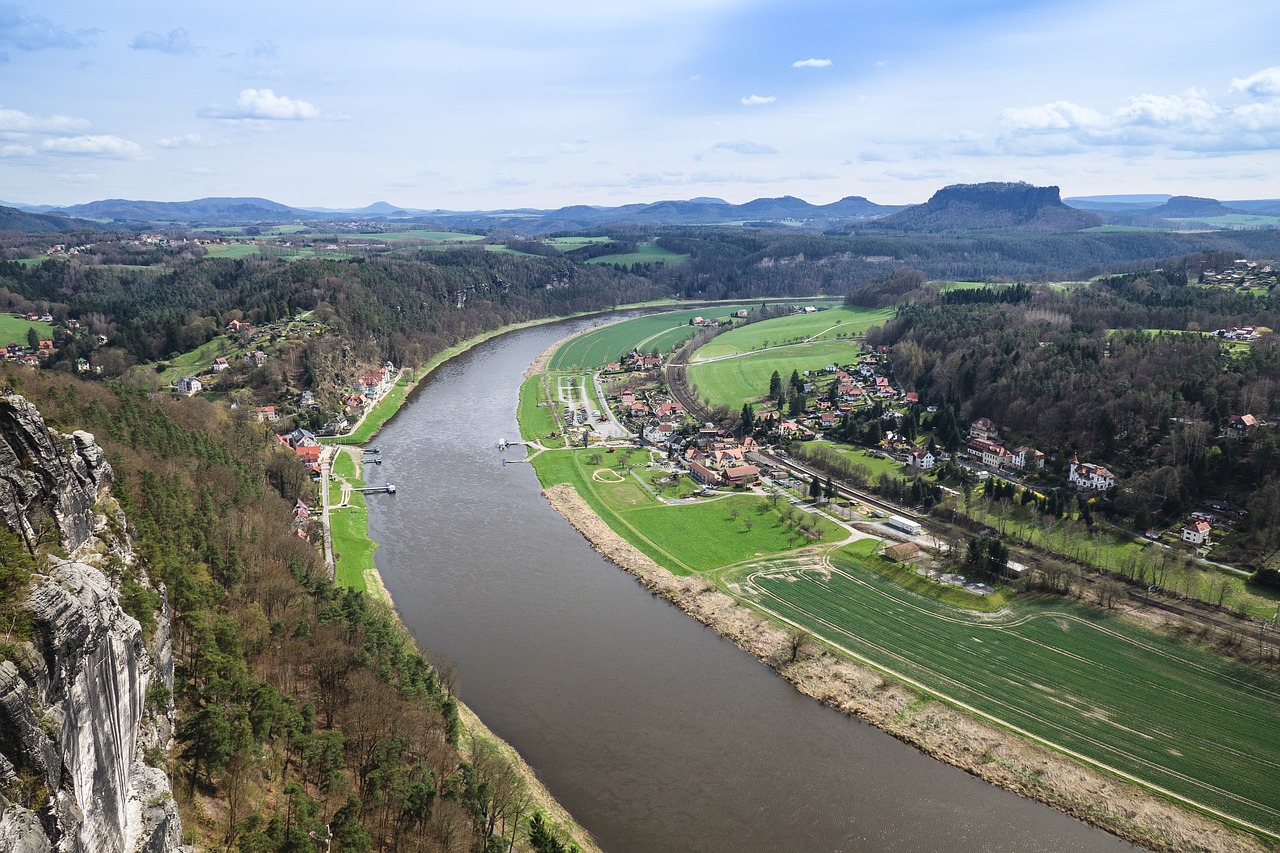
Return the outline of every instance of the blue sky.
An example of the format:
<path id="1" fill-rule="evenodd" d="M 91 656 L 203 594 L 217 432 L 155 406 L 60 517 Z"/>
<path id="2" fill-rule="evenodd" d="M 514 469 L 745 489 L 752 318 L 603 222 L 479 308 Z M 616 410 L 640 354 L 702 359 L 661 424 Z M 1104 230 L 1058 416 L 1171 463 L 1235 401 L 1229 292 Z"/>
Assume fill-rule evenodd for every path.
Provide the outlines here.
<path id="1" fill-rule="evenodd" d="M 1064 195 L 1164 193 L 1233 198 L 1280 198 L 1280 4 L 1274 0 L 1013 2 L 1009 0 L 793 0 L 789 3 L 707 0 L 408 3 L 195 2 L 186 4 L 6 3 L 0 0 L 0 200 L 63 205 L 110 197 L 174 201 L 216 195 L 255 195 L 298 206 L 358 207 L 381 199 L 404 207 L 466 209 L 626 203 L 713 195 L 734 202 L 790 194 L 819 204 L 858 194 L 882 203 L 920 203 L 945 184 L 1007 179 L 1060 185 Z"/>

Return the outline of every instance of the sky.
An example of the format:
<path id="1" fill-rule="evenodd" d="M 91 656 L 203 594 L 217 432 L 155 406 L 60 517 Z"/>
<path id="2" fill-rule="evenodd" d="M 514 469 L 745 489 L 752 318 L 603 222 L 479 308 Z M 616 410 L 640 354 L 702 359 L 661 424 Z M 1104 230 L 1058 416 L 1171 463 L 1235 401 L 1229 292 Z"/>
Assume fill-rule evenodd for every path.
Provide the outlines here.
<path id="1" fill-rule="evenodd" d="M 466 210 L 644 202 L 712 196 L 736 203 L 791 194 L 819 204 L 857 195 L 884 204 L 920 203 L 945 184 L 1019 180 L 1061 187 L 1063 196 L 1156 193 L 1235 199 L 1280 198 L 1280 3 L 1275 0 L 1038 0 L 645 0 L 641 3 L 586 0 L 332 3 L 327 0 L 228 0 L 162 4 L 0 0 L 0 201 L 64 206 L 108 197 L 176 201 L 212 196 L 258 196 L 293 206 L 354 208 L 381 201 L 408 208 Z"/>

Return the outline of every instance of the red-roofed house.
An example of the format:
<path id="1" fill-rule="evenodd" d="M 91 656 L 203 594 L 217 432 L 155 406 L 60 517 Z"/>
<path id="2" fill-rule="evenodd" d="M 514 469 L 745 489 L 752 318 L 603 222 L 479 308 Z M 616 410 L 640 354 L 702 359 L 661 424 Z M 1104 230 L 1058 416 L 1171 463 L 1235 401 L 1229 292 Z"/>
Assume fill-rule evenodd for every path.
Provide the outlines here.
<path id="1" fill-rule="evenodd" d="M 1212 528 L 1208 521 L 1198 520 L 1182 528 L 1181 540 L 1197 545 L 1204 545 L 1207 541 Z"/>

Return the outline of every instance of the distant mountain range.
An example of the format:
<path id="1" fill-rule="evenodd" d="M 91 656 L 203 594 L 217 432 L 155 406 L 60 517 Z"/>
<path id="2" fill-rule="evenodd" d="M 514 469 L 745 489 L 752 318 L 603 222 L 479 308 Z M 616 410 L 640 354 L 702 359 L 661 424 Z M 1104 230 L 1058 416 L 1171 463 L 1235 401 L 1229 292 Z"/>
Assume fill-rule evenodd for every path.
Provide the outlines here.
<path id="1" fill-rule="evenodd" d="M 1280 216 L 1280 200 L 1231 201 L 1164 195 L 1111 195 L 1061 199 L 1057 187 L 1036 187 L 1021 182 L 945 186 L 923 205 L 882 205 L 854 195 L 826 205 L 815 205 L 795 197 L 761 198 L 740 205 L 708 197 L 612 207 L 577 205 L 547 210 L 528 208 L 482 211 L 402 208 L 382 201 L 357 209 L 299 208 L 256 197 L 205 198 L 181 202 L 110 199 L 64 207 L 12 204 L 0 208 L 0 229 L 37 233 L 98 228 L 207 227 L 284 223 L 365 222 L 480 230 L 503 229 L 530 236 L 561 231 L 578 231 L 610 226 L 681 226 L 796 227 L 816 230 L 910 232 L 950 232 L 982 230 L 1075 231 L 1105 223 L 1184 229 L 1190 221 L 1232 214 Z"/>

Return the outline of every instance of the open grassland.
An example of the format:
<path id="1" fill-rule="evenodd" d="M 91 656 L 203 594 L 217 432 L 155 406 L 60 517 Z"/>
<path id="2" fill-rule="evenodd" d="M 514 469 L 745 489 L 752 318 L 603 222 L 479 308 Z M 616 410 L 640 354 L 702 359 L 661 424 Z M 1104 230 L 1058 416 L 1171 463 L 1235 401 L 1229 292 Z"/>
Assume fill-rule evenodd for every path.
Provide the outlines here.
<path id="1" fill-rule="evenodd" d="M 527 379 L 521 386 L 517 414 L 522 440 L 541 440 L 545 445 L 548 434 L 559 430 L 551 406 L 541 405 L 547 400 L 543 390 L 544 375 L 536 375 Z"/>
<path id="2" fill-rule="evenodd" d="M 646 353 L 655 349 L 665 352 L 659 343 L 667 343 L 669 347 L 692 336 L 697 330 L 689 321 L 698 316 L 714 319 L 726 318 L 743 305 L 734 305 L 685 310 L 649 315 L 611 324 L 575 337 L 559 348 L 548 364 L 549 371 L 565 371 L 579 369 L 599 369 L 617 360 L 633 349 L 640 349 Z"/>
<path id="3" fill-rule="evenodd" d="M 543 241 L 547 245 L 563 252 L 571 251 L 591 244 L 609 242 L 611 238 L 604 236 L 572 236 L 570 237 L 561 237 L 549 238 Z"/>
<path id="4" fill-rule="evenodd" d="M 561 483 L 570 483 L 609 527 L 672 574 L 687 575 L 712 570 L 761 555 L 778 554 L 816 541 L 797 531 L 783 518 L 786 511 L 797 512 L 784 502 L 775 507 L 763 496 L 745 494 L 684 505 L 665 505 L 654 497 L 629 470 L 636 465 L 641 475 L 649 452 L 637 450 L 608 454 L 596 450 L 546 451 L 532 460 L 543 487 Z M 843 530 L 824 518 L 818 522 L 821 541 L 834 541 L 845 535 Z"/>
<path id="5" fill-rule="evenodd" d="M 206 251 L 208 257 L 215 258 L 226 258 L 237 259 L 259 255 L 261 247 L 255 243 L 232 243 L 230 244 L 210 244 L 203 247 Z"/>
<path id="6" fill-rule="evenodd" d="M 1229 229 L 1248 228 L 1273 228 L 1280 224 L 1280 217 L 1276 216 L 1260 214 L 1245 214 L 1225 214 L 1219 216 L 1170 220 L 1181 223 L 1204 223 L 1210 225 Z"/>
<path id="7" fill-rule="evenodd" d="M 12 342 L 26 346 L 28 342 L 28 330 L 35 327 L 40 340 L 50 340 L 53 336 L 53 326 L 47 323 L 28 320 L 8 314 L 0 314 L 0 346 Z"/>
<path id="8" fill-rule="evenodd" d="M 828 643 L 949 702 L 1072 755 L 1270 835 L 1280 834 L 1280 741 L 1273 736 L 1280 724 L 1280 681 L 1225 658 L 1174 641 L 1099 610 L 1051 598 L 1023 599 L 994 615 L 966 611 L 907 590 L 865 566 L 874 559 L 863 549 L 836 552 L 831 570 L 762 570 L 738 579 L 747 603 L 815 634 Z"/>
<path id="9" fill-rule="evenodd" d="M 852 341 L 820 341 L 781 347 L 774 347 L 746 355 L 690 365 L 687 369 L 688 379 L 697 391 L 707 399 L 712 406 L 723 404 L 735 408 L 740 408 L 744 401 L 755 401 L 767 396 L 772 372 L 776 370 L 785 380 L 792 372 L 821 369 L 830 364 L 849 364 L 860 352 L 860 344 Z"/>
<path id="10" fill-rule="evenodd" d="M 891 308 L 879 309 L 850 308 L 841 306 L 808 314 L 789 315 L 750 324 L 718 336 L 695 354 L 695 359 L 704 359 L 759 351 L 768 347 L 811 340 L 833 340 L 863 336 L 872 325 L 882 324 L 894 316 L 896 309 Z"/>
<path id="11" fill-rule="evenodd" d="M 221 335 L 196 348 L 166 361 L 167 366 L 159 375 L 161 381 L 166 384 L 175 384 L 181 377 L 201 374 L 210 371 L 215 358 L 237 356 L 243 353 L 243 348 L 235 345 L 229 337 Z"/>
<path id="12" fill-rule="evenodd" d="M 590 259 L 586 263 L 597 264 L 617 264 L 627 267 L 637 264 L 662 263 L 668 266 L 673 266 L 683 263 L 689 259 L 690 255 L 676 253 L 662 248 L 652 243 L 643 243 L 638 246 L 636 252 L 623 254 L 605 255 Z"/>
<path id="13" fill-rule="evenodd" d="M 857 464 L 865 466 L 870 472 L 873 479 L 878 479 L 882 473 L 895 478 L 904 479 L 907 473 L 902 462 L 879 455 L 872 454 L 864 449 L 832 442 L 816 442 L 812 444 L 801 442 L 796 454 L 802 458 L 807 458 L 806 449 L 810 447 L 823 447 L 835 452 Z"/>
<path id="14" fill-rule="evenodd" d="M 335 559 L 335 571 L 336 581 L 339 585 L 364 592 L 368 591 L 366 577 L 375 570 L 374 555 L 377 545 L 368 536 L 368 511 L 364 494 L 353 490 L 350 494 L 350 502 L 348 506 L 330 509 L 331 536 Z M 356 450 L 340 450 L 336 455 L 333 471 L 334 476 L 345 480 L 355 488 L 364 486 L 364 481 L 357 474 L 352 453 L 360 452 Z"/>

